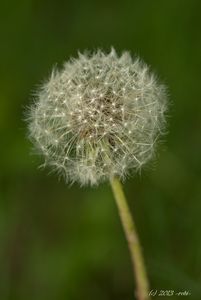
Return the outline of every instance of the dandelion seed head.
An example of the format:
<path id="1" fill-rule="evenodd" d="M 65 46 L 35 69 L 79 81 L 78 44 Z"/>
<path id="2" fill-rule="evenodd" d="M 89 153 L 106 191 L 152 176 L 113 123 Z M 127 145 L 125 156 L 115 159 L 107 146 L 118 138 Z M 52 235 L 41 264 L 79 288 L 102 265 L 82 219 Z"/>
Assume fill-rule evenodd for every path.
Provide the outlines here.
<path id="1" fill-rule="evenodd" d="M 66 182 L 78 182 L 82 185 L 90 184 L 94 185 L 107 180 L 114 176 L 118 176 L 121 179 L 127 176 L 131 170 L 138 171 L 153 156 L 155 143 L 159 135 L 164 132 L 165 116 L 167 105 L 165 87 L 159 83 L 146 64 L 137 58 L 133 59 L 129 53 L 125 52 L 119 57 L 113 48 L 109 55 L 99 50 L 91 54 L 79 54 L 77 58 L 67 61 L 61 70 L 54 70 L 49 79 L 38 92 L 34 102 L 31 106 L 28 114 L 29 134 L 31 139 L 39 151 L 45 158 L 45 165 L 49 165 L 65 177 Z"/>

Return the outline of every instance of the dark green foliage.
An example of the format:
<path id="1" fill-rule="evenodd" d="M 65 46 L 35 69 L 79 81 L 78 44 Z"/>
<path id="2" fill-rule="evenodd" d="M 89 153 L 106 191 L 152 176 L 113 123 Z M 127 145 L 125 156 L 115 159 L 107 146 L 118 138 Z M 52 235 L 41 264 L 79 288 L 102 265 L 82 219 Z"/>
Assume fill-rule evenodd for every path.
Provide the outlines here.
<path id="1" fill-rule="evenodd" d="M 155 165 L 124 184 L 137 225 L 143 247 L 152 289 L 157 290 L 191 291 L 191 299 L 201 299 L 201 220 L 200 216 L 201 206 L 201 110 L 200 91 L 201 39 L 200 35 L 201 21 L 200 15 L 201 2 L 197 0 L 187 1 L 91 1 L 17 1 L 11 0 L 0 4 L 0 53 L 1 61 L 0 84 L 0 129 L 1 133 L 0 180 L 0 300 L 64 300 L 92 299 L 101 300 L 130 300 L 133 296 L 133 281 L 129 255 L 116 208 L 109 186 L 104 185 L 96 189 L 81 189 L 76 185 L 70 188 L 53 175 L 47 176 L 46 171 L 37 170 L 39 162 L 37 157 L 30 154 L 31 145 L 26 138 L 26 126 L 22 112 L 30 102 L 30 90 L 34 92 L 40 79 L 48 77 L 55 62 L 60 65 L 71 56 L 75 56 L 78 49 L 82 50 L 100 47 L 109 51 L 111 44 L 120 52 L 126 49 L 139 55 L 154 68 L 169 87 L 169 93 L 172 104 L 170 109 L 169 130 L 165 143 L 159 147 L 159 155 Z M 179 298 L 174 295 L 171 300 Z"/>

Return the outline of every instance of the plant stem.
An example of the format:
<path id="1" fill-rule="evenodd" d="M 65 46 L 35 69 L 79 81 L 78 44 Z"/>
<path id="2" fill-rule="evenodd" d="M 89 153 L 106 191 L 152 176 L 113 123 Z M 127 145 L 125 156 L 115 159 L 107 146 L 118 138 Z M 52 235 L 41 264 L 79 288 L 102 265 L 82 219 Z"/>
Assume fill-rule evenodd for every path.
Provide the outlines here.
<path id="1" fill-rule="evenodd" d="M 136 296 L 138 300 L 145 300 L 150 299 L 149 294 L 148 296 L 149 290 L 149 286 L 145 266 L 143 257 L 140 244 L 137 233 L 134 221 L 133 220 L 125 195 L 123 191 L 123 187 L 118 178 L 115 177 L 110 180 L 110 182 L 119 212 L 120 217 L 128 243 L 130 251 L 136 283 Z"/>

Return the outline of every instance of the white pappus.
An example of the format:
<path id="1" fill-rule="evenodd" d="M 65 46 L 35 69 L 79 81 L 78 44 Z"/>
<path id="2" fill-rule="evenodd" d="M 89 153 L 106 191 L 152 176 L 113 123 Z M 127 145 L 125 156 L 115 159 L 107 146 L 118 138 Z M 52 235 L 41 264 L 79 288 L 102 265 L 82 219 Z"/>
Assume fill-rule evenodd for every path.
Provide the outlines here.
<path id="1" fill-rule="evenodd" d="M 37 93 L 33 104 L 29 107 L 28 116 L 29 136 L 45 159 L 44 165 L 49 165 L 65 177 L 66 182 L 78 182 L 82 185 L 90 184 L 94 185 L 118 175 L 121 180 L 132 171 L 138 171 L 153 155 L 156 141 L 164 129 L 167 104 L 166 89 L 150 71 L 147 65 L 138 58 L 133 59 L 128 51 L 118 56 L 113 48 L 108 54 L 98 50 L 92 53 L 78 54 L 78 58 L 67 61 L 61 70 L 54 70 L 50 78 Z"/>

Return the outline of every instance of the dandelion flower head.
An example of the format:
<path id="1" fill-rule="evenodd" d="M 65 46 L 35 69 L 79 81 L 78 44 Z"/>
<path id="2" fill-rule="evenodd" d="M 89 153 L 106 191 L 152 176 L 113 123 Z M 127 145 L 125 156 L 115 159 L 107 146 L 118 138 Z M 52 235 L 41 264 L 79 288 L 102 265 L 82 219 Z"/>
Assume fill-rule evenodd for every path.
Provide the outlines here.
<path id="1" fill-rule="evenodd" d="M 66 182 L 78 182 L 82 185 L 90 184 L 94 185 L 111 178 L 116 175 L 121 179 L 127 176 L 132 170 L 136 173 L 153 156 L 156 142 L 160 133 L 164 133 L 165 115 L 167 105 L 166 94 L 164 85 L 160 84 L 153 73 L 151 73 L 147 65 L 138 58 L 132 58 L 129 52 L 124 52 L 119 57 L 113 48 L 108 54 L 98 50 L 92 53 L 79 53 L 77 58 L 67 61 L 61 70 L 54 70 L 48 80 L 37 93 L 33 103 L 29 109 L 29 135 L 39 152 L 44 158 L 44 165 L 48 165 L 54 170 L 65 177 Z"/>

